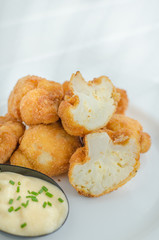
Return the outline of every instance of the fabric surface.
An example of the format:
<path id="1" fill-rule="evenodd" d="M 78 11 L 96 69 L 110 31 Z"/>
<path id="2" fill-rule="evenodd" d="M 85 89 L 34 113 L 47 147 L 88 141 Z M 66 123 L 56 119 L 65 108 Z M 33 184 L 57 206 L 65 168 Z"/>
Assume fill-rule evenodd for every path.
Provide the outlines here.
<path id="1" fill-rule="evenodd" d="M 70 79 L 72 73 L 80 70 L 85 80 L 90 80 L 101 75 L 106 75 L 111 79 L 114 85 L 127 91 L 129 99 L 129 108 L 127 115 L 140 121 L 144 128 L 152 136 L 152 146 L 149 153 L 142 157 L 140 172 L 123 190 L 98 199 L 85 199 L 78 196 L 68 182 L 67 177 L 61 184 L 69 195 L 71 209 L 69 218 L 66 224 L 57 234 L 55 238 L 68 240 L 81 239 L 105 239 L 114 240 L 118 238 L 125 240 L 158 239 L 159 234 L 158 225 L 158 181 L 158 155 L 159 135 L 159 13 L 159 0 L 0 0 L 0 115 L 7 112 L 7 100 L 10 92 L 18 79 L 28 74 L 41 76 L 53 81 L 63 82 Z M 43 239 L 52 239 L 52 235 L 50 235 Z M 2 235 L 5 240 L 10 238 Z"/>
<path id="2" fill-rule="evenodd" d="M 0 89 L 3 89 L 0 94 L 0 101 L 5 103 L 8 95 L 18 78 L 29 74 L 33 74 L 45 77 L 51 80 L 62 82 L 70 77 L 73 72 L 80 70 L 84 77 L 88 80 L 101 75 L 108 75 L 115 85 L 127 90 L 131 102 L 147 112 L 151 111 L 151 114 L 159 119 L 159 112 L 153 110 L 158 100 L 159 86 L 159 68 L 158 63 L 159 57 L 159 13 L 158 15 L 159 4 L 159 0 L 92 0 L 63 0 L 59 1 L 53 0 L 29 0 L 25 1 L 17 0 L 0 0 Z"/>

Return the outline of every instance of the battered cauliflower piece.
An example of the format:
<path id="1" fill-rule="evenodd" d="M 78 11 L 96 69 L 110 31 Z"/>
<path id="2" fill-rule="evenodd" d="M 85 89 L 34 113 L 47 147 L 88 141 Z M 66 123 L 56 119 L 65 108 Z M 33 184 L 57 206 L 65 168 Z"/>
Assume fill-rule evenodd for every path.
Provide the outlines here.
<path id="1" fill-rule="evenodd" d="M 118 94 L 119 92 L 120 96 L 120 99 L 117 106 L 116 113 L 119 114 L 125 114 L 126 109 L 127 111 L 128 103 L 128 97 L 126 91 L 122 89 L 116 88 Z"/>
<path id="2" fill-rule="evenodd" d="M 0 118 L 0 163 L 2 164 L 8 161 L 11 155 L 15 149 L 16 149 L 19 138 L 23 135 L 25 128 L 23 124 L 14 120 L 7 114 L 7 115 L 3 117 L 2 115 Z"/>
<path id="3" fill-rule="evenodd" d="M 143 153 L 147 152 L 149 149 L 151 145 L 151 139 L 148 133 L 143 132 L 143 129 L 141 125 L 138 121 L 121 114 L 114 114 L 113 116 L 105 128 L 106 129 L 114 131 L 117 131 L 120 135 L 120 132 L 125 132 L 125 134 L 129 134 L 129 136 L 135 137 L 139 143 L 140 145 L 140 152 Z"/>
<path id="4" fill-rule="evenodd" d="M 115 114 L 116 113 L 121 114 L 125 114 L 126 109 L 127 111 L 128 103 L 128 98 L 127 93 L 124 89 L 116 88 L 117 93 L 120 95 L 120 100 L 118 102 L 116 110 Z M 62 86 L 63 86 L 64 96 L 66 95 L 70 95 L 69 81 L 65 81 Z"/>
<path id="5" fill-rule="evenodd" d="M 69 86 L 69 81 L 65 81 L 62 85 L 64 94 L 64 97 L 66 95 L 70 95 L 71 94 Z"/>
<path id="6" fill-rule="evenodd" d="M 69 167 L 69 162 L 70 158 L 77 148 L 82 146 L 78 137 L 71 136 L 65 132 L 60 122 L 58 122 L 48 125 L 41 125 L 32 126 L 27 130 L 26 130 L 24 135 L 21 140 L 19 148 L 13 154 L 10 161 L 12 165 L 17 165 L 30 168 L 41 172 L 49 176 L 55 176 L 67 172 Z"/>
<path id="7" fill-rule="evenodd" d="M 90 132 L 101 128 L 105 126 L 108 122 L 116 110 L 117 104 L 120 98 L 120 94 L 117 93 L 115 88 L 107 76 L 102 76 L 91 81 L 87 83 L 83 78 L 80 72 L 75 73 L 77 74 L 73 74 L 68 85 L 66 82 L 63 86 L 64 92 L 67 93 L 64 98 L 59 107 L 58 113 L 62 121 L 63 126 L 66 131 L 71 135 L 82 136 Z"/>
<path id="8" fill-rule="evenodd" d="M 20 79 L 19 79 L 13 90 L 10 95 L 8 101 L 8 113 L 14 118 L 18 120 L 23 121 L 28 125 L 40 124 L 42 123 L 47 124 L 51 123 L 56 122 L 59 118 L 57 113 L 59 105 L 63 98 L 63 91 L 62 87 L 60 83 L 53 82 L 40 77 L 29 75 Z"/>
<path id="9" fill-rule="evenodd" d="M 127 117 L 121 114 L 114 114 L 107 126 L 100 130 L 89 134 L 84 137 L 84 147 L 78 149 L 73 155 L 70 160 L 69 176 L 69 180 L 72 185 L 79 193 L 88 197 L 97 197 L 110 192 L 118 188 L 127 182 L 133 177 L 134 177 L 140 165 L 139 159 L 141 153 L 147 152 L 151 145 L 151 140 L 148 134 L 143 132 L 141 124 L 137 121 L 133 119 Z"/>
<path id="10" fill-rule="evenodd" d="M 97 197 L 103 195 L 112 191 L 118 188 L 134 177 L 140 165 L 139 159 L 140 155 L 140 147 L 137 141 L 134 137 L 129 137 L 125 135 L 121 136 L 115 134 L 115 135 L 111 132 L 103 130 L 86 135 L 84 139 L 85 145 L 84 147 L 78 149 L 73 155 L 70 160 L 69 176 L 69 180 L 73 187 L 81 194 L 88 197 Z"/>

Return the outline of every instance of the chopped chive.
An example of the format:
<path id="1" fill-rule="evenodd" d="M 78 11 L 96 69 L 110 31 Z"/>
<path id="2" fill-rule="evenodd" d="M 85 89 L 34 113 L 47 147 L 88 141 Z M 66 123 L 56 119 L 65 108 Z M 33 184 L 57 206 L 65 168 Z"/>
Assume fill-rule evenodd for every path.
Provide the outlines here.
<path id="1" fill-rule="evenodd" d="M 26 208 L 28 205 L 29 201 L 28 199 L 26 203 L 22 203 L 21 205 Z"/>
<path id="2" fill-rule="evenodd" d="M 18 185 L 21 185 L 21 182 L 18 182 Z"/>
<path id="3" fill-rule="evenodd" d="M 15 184 L 15 182 L 11 180 L 8 182 L 13 185 Z"/>
<path id="4" fill-rule="evenodd" d="M 36 196 L 26 196 L 26 198 L 32 198 L 30 199 L 35 198 L 36 198 Z"/>
<path id="5" fill-rule="evenodd" d="M 21 209 L 21 207 L 19 207 L 14 210 L 17 211 Z"/>
<path id="6" fill-rule="evenodd" d="M 29 194 L 32 194 L 36 196 L 38 195 L 38 193 L 34 191 L 33 191 Z"/>
<path id="7" fill-rule="evenodd" d="M 35 196 L 35 198 L 31 198 L 32 201 L 37 202 L 38 202 L 38 200 Z"/>
<path id="8" fill-rule="evenodd" d="M 9 208 L 8 211 L 8 212 L 12 212 L 14 210 L 13 206 Z"/>
<path id="9" fill-rule="evenodd" d="M 48 192 L 44 193 L 47 194 L 45 195 L 51 198 L 53 197 L 53 194 L 52 194 Z"/>
<path id="10" fill-rule="evenodd" d="M 58 198 L 58 201 L 62 203 L 63 201 L 64 203 L 64 200 L 60 198 Z"/>
<path id="11" fill-rule="evenodd" d="M 27 200 L 26 204 L 26 208 L 28 206 L 29 202 L 29 200 Z"/>
<path id="12" fill-rule="evenodd" d="M 44 185 L 42 188 L 46 193 L 48 190 Z"/>
<path id="13" fill-rule="evenodd" d="M 43 204 L 43 208 L 45 208 L 47 204 L 47 202 L 44 202 Z"/>
<path id="14" fill-rule="evenodd" d="M 17 191 L 17 193 L 20 192 L 20 187 L 18 185 L 17 189 L 16 193 Z"/>
<path id="15" fill-rule="evenodd" d="M 28 189 L 28 193 L 31 194 L 31 193 Z"/>
<path id="16" fill-rule="evenodd" d="M 31 198 L 32 201 L 38 202 L 38 198 L 37 200 L 36 196 L 26 196 L 26 198 Z"/>
<path id="17" fill-rule="evenodd" d="M 27 226 L 27 225 L 26 221 L 25 223 L 21 224 L 21 228 L 23 228 Z"/>
<path id="18" fill-rule="evenodd" d="M 13 203 L 13 199 L 10 199 L 9 202 L 9 204 L 12 204 Z"/>
<path id="19" fill-rule="evenodd" d="M 47 205 L 52 206 L 52 203 L 50 202 L 47 203 L 49 204 Z"/>
<path id="20" fill-rule="evenodd" d="M 20 200 L 21 196 L 18 196 L 16 200 Z"/>
<path id="21" fill-rule="evenodd" d="M 39 194 L 41 194 L 44 190 L 41 188 L 38 193 Z"/>

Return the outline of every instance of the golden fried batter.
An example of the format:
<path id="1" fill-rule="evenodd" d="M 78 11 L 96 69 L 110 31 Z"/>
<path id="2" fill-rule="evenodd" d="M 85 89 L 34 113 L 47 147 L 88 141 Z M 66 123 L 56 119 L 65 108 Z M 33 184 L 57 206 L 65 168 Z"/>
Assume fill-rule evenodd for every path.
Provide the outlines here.
<path id="1" fill-rule="evenodd" d="M 118 94 L 119 92 L 120 96 L 120 99 L 117 106 L 116 113 L 119 114 L 124 114 L 127 109 L 128 105 L 128 97 L 126 91 L 122 89 L 116 88 Z"/>
<path id="2" fill-rule="evenodd" d="M 122 89 L 116 88 L 116 91 L 119 95 L 120 93 L 120 100 L 118 102 L 116 110 L 116 113 L 120 114 L 124 114 L 127 109 L 128 105 L 128 97 L 126 91 Z M 63 86 L 64 96 L 66 95 L 70 95 L 71 94 L 69 86 L 69 81 L 65 81 L 62 86 Z"/>
<path id="3" fill-rule="evenodd" d="M 57 116 L 58 107 L 63 97 L 63 90 L 61 84 L 51 81 L 49 81 L 43 78 L 35 76 L 29 76 L 19 79 L 9 97 L 8 104 L 8 111 L 10 115 L 14 118 L 18 120 L 24 121 L 27 125 L 31 125 L 43 123 L 47 124 L 55 122 L 59 119 L 58 114 Z"/>
<path id="4" fill-rule="evenodd" d="M 71 135 L 82 136 L 90 132 L 105 126 L 112 116 L 116 110 L 117 104 L 120 98 L 120 94 L 117 93 L 115 88 L 110 80 L 106 76 L 102 76 L 93 80 L 87 83 L 83 78 L 79 71 L 75 74 L 72 75 L 70 82 L 65 82 L 63 85 L 64 92 L 66 93 L 64 100 L 61 103 L 59 107 L 58 113 L 62 121 L 63 126 L 67 132 Z"/>
<path id="5" fill-rule="evenodd" d="M 3 117 L 2 115 L 0 118 L 0 163 L 4 163 L 8 161 L 11 155 L 15 149 L 16 149 L 19 138 L 23 135 L 25 128 L 23 124 L 14 120 L 13 120 L 11 116 L 7 114 L 7 115 Z"/>
<path id="6" fill-rule="evenodd" d="M 55 122 L 57 123 L 46 125 L 40 125 L 32 126 L 27 130 L 26 130 L 24 135 L 21 140 L 19 148 L 14 153 L 11 158 L 11 164 L 21 166 L 28 167 L 41 172 L 50 176 L 55 176 L 67 172 L 69 167 L 69 160 L 71 156 L 77 148 L 81 146 L 79 138 L 68 135 L 63 128 L 60 122 Z"/>
<path id="7" fill-rule="evenodd" d="M 143 132 L 143 129 L 141 125 L 138 121 L 121 114 L 114 114 L 110 121 L 109 122 L 106 127 L 106 129 L 111 130 L 117 132 L 121 132 L 119 131 L 125 132 L 127 133 L 128 131 L 129 136 L 134 136 L 140 144 L 140 152 L 143 153 L 147 152 L 149 149 L 151 145 L 151 141 L 150 137 L 147 133 Z"/>
<path id="8" fill-rule="evenodd" d="M 84 147 L 78 149 L 72 156 L 70 160 L 70 166 L 68 176 L 69 176 L 69 180 L 73 187 L 81 194 L 88 197 L 97 197 L 115 190 L 123 185 L 127 182 L 133 177 L 134 177 L 140 165 L 139 159 L 140 157 L 140 146 L 134 137 L 129 137 L 125 135 L 117 135 L 105 130 L 101 130 L 89 134 L 85 136 L 84 140 L 85 144 Z"/>
<path id="9" fill-rule="evenodd" d="M 64 97 L 66 95 L 70 95 L 71 94 L 69 85 L 69 81 L 65 81 L 62 85 L 64 94 Z"/>
<path id="10" fill-rule="evenodd" d="M 109 122 L 106 127 L 101 130 L 96 131 L 89 134 L 84 137 L 84 147 L 78 149 L 72 156 L 70 160 L 70 166 L 68 176 L 69 176 L 69 180 L 72 185 L 79 193 L 88 197 L 97 197 L 110 192 L 118 188 L 123 185 L 127 182 L 133 177 L 134 177 L 140 165 L 139 159 L 140 157 L 140 153 L 146 152 L 150 147 L 151 143 L 150 136 L 142 131 L 142 127 L 139 122 L 133 119 L 127 117 L 121 114 L 114 114 Z"/>

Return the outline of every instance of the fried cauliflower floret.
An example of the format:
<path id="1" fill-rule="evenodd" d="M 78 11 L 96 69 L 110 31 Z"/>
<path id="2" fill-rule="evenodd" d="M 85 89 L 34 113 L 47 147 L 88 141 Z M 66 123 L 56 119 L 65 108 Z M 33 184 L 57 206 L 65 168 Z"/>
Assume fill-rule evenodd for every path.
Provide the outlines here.
<path id="1" fill-rule="evenodd" d="M 64 97 L 66 95 L 70 95 L 71 94 L 69 86 L 69 81 L 65 81 L 62 85 L 64 94 Z"/>
<path id="2" fill-rule="evenodd" d="M 128 97 L 126 91 L 122 89 L 116 88 L 116 92 L 120 95 L 120 100 L 118 102 L 116 110 L 116 113 L 120 114 L 124 114 L 127 109 L 128 105 Z M 71 94 L 70 93 L 69 85 L 69 81 L 65 81 L 62 86 L 63 86 L 64 96 L 67 95 Z"/>
<path id="3" fill-rule="evenodd" d="M 121 96 L 117 93 L 115 88 L 112 83 L 106 76 L 102 76 L 93 80 L 87 83 L 83 78 L 79 71 L 78 73 L 72 75 L 71 80 L 67 86 L 67 82 L 63 86 L 64 92 L 67 92 L 64 99 L 61 103 L 59 107 L 58 113 L 62 121 L 63 126 L 66 131 L 71 135 L 82 136 L 92 131 L 100 128 L 105 126 L 108 122 L 116 110 L 117 104 Z"/>
<path id="4" fill-rule="evenodd" d="M 126 91 L 122 89 L 116 88 L 117 93 L 121 94 L 120 95 L 120 99 L 117 106 L 116 113 L 119 114 L 124 114 L 127 109 L 128 105 L 128 97 Z"/>
<path id="5" fill-rule="evenodd" d="M 11 155 L 15 149 L 16 149 L 19 138 L 23 135 L 25 128 L 23 124 L 14 120 L 12 120 L 12 117 L 8 115 L 4 116 L 5 117 L 1 116 L 0 119 L 0 163 L 4 163 L 8 161 Z"/>
<path id="6" fill-rule="evenodd" d="M 8 101 L 8 111 L 10 115 L 14 118 L 18 120 L 23 121 L 28 125 L 40 124 L 42 123 L 47 124 L 51 123 L 56 122 L 59 118 L 57 113 L 59 105 L 63 97 L 63 90 L 61 84 L 51 81 L 45 79 L 40 77 L 29 75 L 20 79 L 19 79 L 13 90 L 10 95 Z"/>
<path id="7" fill-rule="evenodd" d="M 19 148 L 14 153 L 11 158 L 11 164 L 16 165 L 27 167 L 41 172 L 49 176 L 53 176 L 61 174 L 67 172 L 69 167 L 69 162 L 70 158 L 77 148 L 81 146 L 80 141 L 78 137 L 71 136 L 65 132 L 65 131 L 60 123 L 61 122 L 57 122 L 49 125 L 40 125 L 32 126 L 27 130 L 26 130 L 24 135 L 21 140 Z"/>
<path id="8" fill-rule="evenodd" d="M 140 152 L 143 153 L 147 152 L 149 149 L 151 145 L 151 139 L 148 133 L 143 132 L 143 129 L 141 125 L 138 121 L 121 114 L 114 114 L 110 121 L 109 122 L 106 127 L 106 129 L 119 132 L 120 131 L 127 133 L 128 132 L 130 137 L 131 136 L 132 136 L 136 138 L 140 145 Z"/>
<path id="9" fill-rule="evenodd" d="M 127 182 L 133 177 L 135 176 L 136 172 L 140 165 L 139 159 L 140 155 L 140 146 L 138 142 L 135 137 L 127 137 L 123 135 L 123 138 L 118 136 L 110 131 L 110 132 L 105 130 L 87 134 L 84 139 L 85 145 L 84 147 L 78 149 L 72 156 L 70 160 L 70 166 L 68 176 L 69 176 L 69 180 L 73 187 L 81 194 L 88 197 L 97 197 L 110 192 L 118 188 Z"/>

